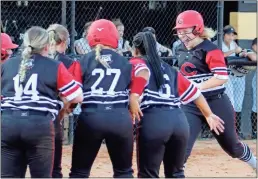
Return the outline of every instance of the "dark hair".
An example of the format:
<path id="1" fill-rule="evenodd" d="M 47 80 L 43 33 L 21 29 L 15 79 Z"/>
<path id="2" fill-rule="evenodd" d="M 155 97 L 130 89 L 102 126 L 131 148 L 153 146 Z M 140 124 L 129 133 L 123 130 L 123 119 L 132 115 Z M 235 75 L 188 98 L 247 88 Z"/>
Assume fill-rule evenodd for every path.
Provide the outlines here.
<path id="1" fill-rule="evenodd" d="M 150 65 L 154 73 L 154 74 L 158 88 L 160 88 L 164 83 L 163 73 L 161 69 L 161 60 L 157 52 L 156 46 L 156 42 L 151 32 L 141 32 L 136 35 L 135 35 L 133 39 L 133 43 L 134 47 L 138 49 L 140 51 L 141 55 L 145 56 L 147 61 Z"/>
<path id="2" fill-rule="evenodd" d="M 257 38 L 255 38 L 252 42 L 252 46 L 257 45 Z"/>

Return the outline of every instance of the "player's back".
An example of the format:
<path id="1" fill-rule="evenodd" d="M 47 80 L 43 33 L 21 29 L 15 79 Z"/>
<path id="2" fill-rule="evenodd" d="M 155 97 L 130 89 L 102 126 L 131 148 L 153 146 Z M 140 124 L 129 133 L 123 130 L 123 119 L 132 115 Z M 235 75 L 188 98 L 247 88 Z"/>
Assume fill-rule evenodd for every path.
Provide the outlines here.
<path id="1" fill-rule="evenodd" d="M 80 61 L 83 74 L 83 85 L 84 99 L 83 104 L 87 104 L 88 107 L 90 103 L 91 104 L 115 104 L 122 107 L 127 107 L 128 103 L 128 92 L 129 86 L 131 79 L 132 67 L 127 60 L 127 59 L 121 56 L 112 50 L 108 49 L 102 49 L 101 54 L 101 60 L 106 61 L 111 68 L 106 68 L 100 63 L 96 60 L 95 51 L 93 51 L 84 56 Z"/>
<path id="2" fill-rule="evenodd" d="M 8 108 L 27 109 L 46 111 L 49 111 L 57 114 L 57 113 L 60 108 L 59 103 L 61 103 L 57 100 L 58 94 L 57 88 L 58 70 L 60 62 L 51 59 L 37 54 L 34 54 L 27 62 L 26 76 L 24 81 L 20 84 L 20 77 L 18 72 L 20 67 L 21 60 L 20 56 L 7 60 L 2 66 L 1 78 L 2 77 L 1 83 L 1 87 L 3 99 L 2 98 L 1 105 L 2 109 Z"/>
<path id="3" fill-rule="evenodd" d="M 179 98 L 178 90 L 178 86 L 177 75 L 178 77 L 177 71 L 170 66 L 166 63 L 162 61 L 161 65 L 162 69 L 163 75 L 165 82 L 162 88 L 158 88 L 152 67 L 148 64 L 148 66 L 151 72 L 151 74 L 148 85 L 146 87 L 142 96 L 141 107 L 143 109 L 148 108 L 154 106 L 172 106 L 177 107 L 181 105 Z"/>

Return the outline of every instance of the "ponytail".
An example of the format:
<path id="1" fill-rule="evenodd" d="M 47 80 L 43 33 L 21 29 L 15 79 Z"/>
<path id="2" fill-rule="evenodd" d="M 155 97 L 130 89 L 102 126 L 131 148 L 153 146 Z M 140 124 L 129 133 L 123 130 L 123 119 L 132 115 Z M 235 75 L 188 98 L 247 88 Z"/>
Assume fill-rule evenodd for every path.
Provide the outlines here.
<path id="1" fill-rule="evenodd" d="M 62 25 L 58 24 L 53 24 L 49 26 L 47 30 L 48 31 L 49 39 L 50 50 L 49 56 L 52 58 L 54 58 L 57 52 L 56 51 L 56 46 L 63 42 L 68 41 L 69 37 L 69 33 L 67 29 Z"/>
<path id="2" fill-rule="evenodd" d="M 109 64 L 107 62 L 101 58 L 101 51 L 103 47 L 101 44 L 97 44 L 95 48 L 95 59 L 99 62 L 106 68 L 110 68 Z"/>
<path id="3" fill-rule="evenodd" d="M 162 85 L 164 85 L 165 81 L 164 83 L 163 73 L 161 69 L 161 60 L 157 52 L 156 43 L 157 43 L 153 36 L 150 32 L 139 32 L 134 38 L 134 42 L 133 42 L 135 46 L 136 47 L 138 48 L 142 55 L 146 55 L 147 59 L 147 61 L 150 65 L 154 73 L 155 79 L 156 79 L 156 83 L 158 88 L 162 87 Z"/>
<path id="4" fill-rule="evenodd" d="M 26 73 L 28 68 L 31 64 L 29 63 L 33 54 L 40 54 L 44 48 L 48 43 L 48 34 L 46 30 L 40 27 L 37 26 L 33 26 L 35 27 L 32 27 L 25 32 L 23 41 L 24 49 L 23 49 L 21 57 L 22 57 L 18 73 L 20 81 L 20 82 L 24 82 L 24 81 L 26 78 Z"/>
<path id="5" fill-rule="evenodd" d="M 27 66 L 28 62 L 32 55 L 32 47 L 30 46 L 26 47 L 25 47 L 22 53 L 22 59 L 20 65 L 19 71 L 18 71 L 20 82 L 23 82 L 24 81 L 26 76 Z"/>
<path id="6" fill-rule="evenodd" d="M 54 58 L 54 57 L 56 54 L 56 44 L 55 37 L 56 35 L 54 30 L 52 30 L 48 32 L 49 38 L 49 46 L 50 44 L 49 53 L 49 57 Z"/>
<path id="7" fill-rule="evenodd" d="M 216 35 L 217 31 L 215 31 L 211 28 L 205 27 L 204 30 L 200 35 L 201 38 L 204 39 L 209 39 L 210 40 L 211 39 Z"/>

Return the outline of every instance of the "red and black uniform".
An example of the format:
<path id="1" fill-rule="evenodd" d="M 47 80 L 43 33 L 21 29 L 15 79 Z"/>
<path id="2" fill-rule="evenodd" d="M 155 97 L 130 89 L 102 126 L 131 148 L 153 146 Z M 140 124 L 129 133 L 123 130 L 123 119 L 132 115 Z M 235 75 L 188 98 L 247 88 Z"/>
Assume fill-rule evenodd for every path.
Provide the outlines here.
<path id="1" fill-rule="evenodd" d="M 223 54 L 213 43 L 208 40 L 204 40 L 204 41 L 191 50 L 186 49 L 183 43 L 179 47 L 176 52 L 181 73 L 190 80 L 196 83 L 201 83 L 213 77 L 220 79 L 228 79 L 228 73 Z M 238 139 L 235 131 L 235 127 L 234 112 L 230 101 L 228 97 L 224 92 L 225 88 L 224 85 L 223 85 L 201 91 L 205 97 L 213 113 L 220 117 L 225 123 L 225 128 L 224 132 L 218 136 L 213 132 L 215 137 L 221 146 L 228 154 L 234 158 L 238 158 L 244 161 L 250 160 L 251 154 L 249 147 L 245 144 L 241 143 Z M 186 159 L 189 157 L 193 146 L 201 130 L 203 125 L 207 123 L 204 117 L 201 112 L 194 103 L 190 103 L 182 107 L 187 117 L 190 128 L 190 136 L 187 150 L 187 154 Z"/>
<path id="2" fill-rule="evenodd" d="M 62 170 L 62 154 L 63 136 L 63 121 L 55 120 L 55 146 L 54 163 L 52 175 L 53 178 L 61 178 L 63 177 Z M 74 68 L 75 64 L 75 61 L 63 53 L 59 53 L 57 52 L 54 58 L 56 60 L 63 63 L 63 65 L 67 68 L 70 73 L 73 73 Z"/>
<path id="3" fill-rule="evenodd" d="M 152 68 L 149 66 L 151 74 L 148 85 L 146 86 L 142 95 L 141 106 L 143 116 L 139 124 L 137 145 L 138 161 L 138 177 L 143 178 L 159 178 L 159 171 L 161 163 L 163 160 L 165 172 L 165 177 L 171 178 L 178 177 L 184 177 L 183 167 L 184 163 L 185 155 L 189 134 L 189 129 L 186 118 L 180 107 L 181 103 L 186 104 L 196 99 L 201 94 L 197 87 L 166 63 L 162 62 L 161 66 L 165 82 L 162 88 L 158 88 L 156 82 L 154 75 L 152 75 Z M 130 61 L 134 64 L 141 63 L 145 63 L 145 60 L 132 58 Z"/>
<path id="4" fill-rule="evenodd" d="M 101 59 L 106 61 L 109 64 L 110 68 L 106 68 L 95 59 L 95 51 L 90 52 L 81 58 L 77 64 L 78 68 L 75 75 L 77 81 L 82 84 L 84 99 L 81 105 L 82 109 L 75 132 L 72 157 L 72 164 L 70 176 L 71 178 L 80 177 L 80 178 L 89 177 L 91 168 L 103 140 L 105 140 L 113 166 L 114 173 L 114 177 L 122 177 L 124 178 L 133 177 L 132 163 L 133 145 L 133 124 L 128 110 L 129 96 L 129 90 L 134 72 L 147 67 L 144 63 L 143 66 L 134 67 L 129 63 L 127 59 L 121 56 L 112 50 L 108 49 L 101 49 Z"/>
<path id="5" fill-rule="evenodd" d="M 1 177 L 11 177 L 13 178 L 24 177 L 27 165 L 29 165 L 32 178 L 39 178 L 43 177 L 47 178 L 52 176 L 54 148 L 54 121 L 61 107 L 60 103 L 58 100 L 58 93 L 65 97 L 69 102 L 81 93 L 81 88 L 74 80 L 72 76 L 67 70 L 62 63 L 37 54 L 32 56 L 30 60 L 27 63 L 26 78 L 21 84 L 18 73 L 21 61 L 20 57 L 13 58 L 2 64 L 1 81 L 1 88 L 3 97 L 1 101 L 1 115 L 2 119 L 1 128 L 1 154 L 3 165 L 1 167 Z"/>

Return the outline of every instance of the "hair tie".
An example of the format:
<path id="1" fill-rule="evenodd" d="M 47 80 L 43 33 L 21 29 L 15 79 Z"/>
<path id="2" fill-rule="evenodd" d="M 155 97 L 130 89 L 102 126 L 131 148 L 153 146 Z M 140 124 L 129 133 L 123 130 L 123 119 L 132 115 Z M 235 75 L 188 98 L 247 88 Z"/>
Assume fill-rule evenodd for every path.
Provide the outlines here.
<path id="1" fill-rule="evenodd" d="M 34 48 L 30 45 L 27 46 L 30 47 L 33 51 Z"/>

